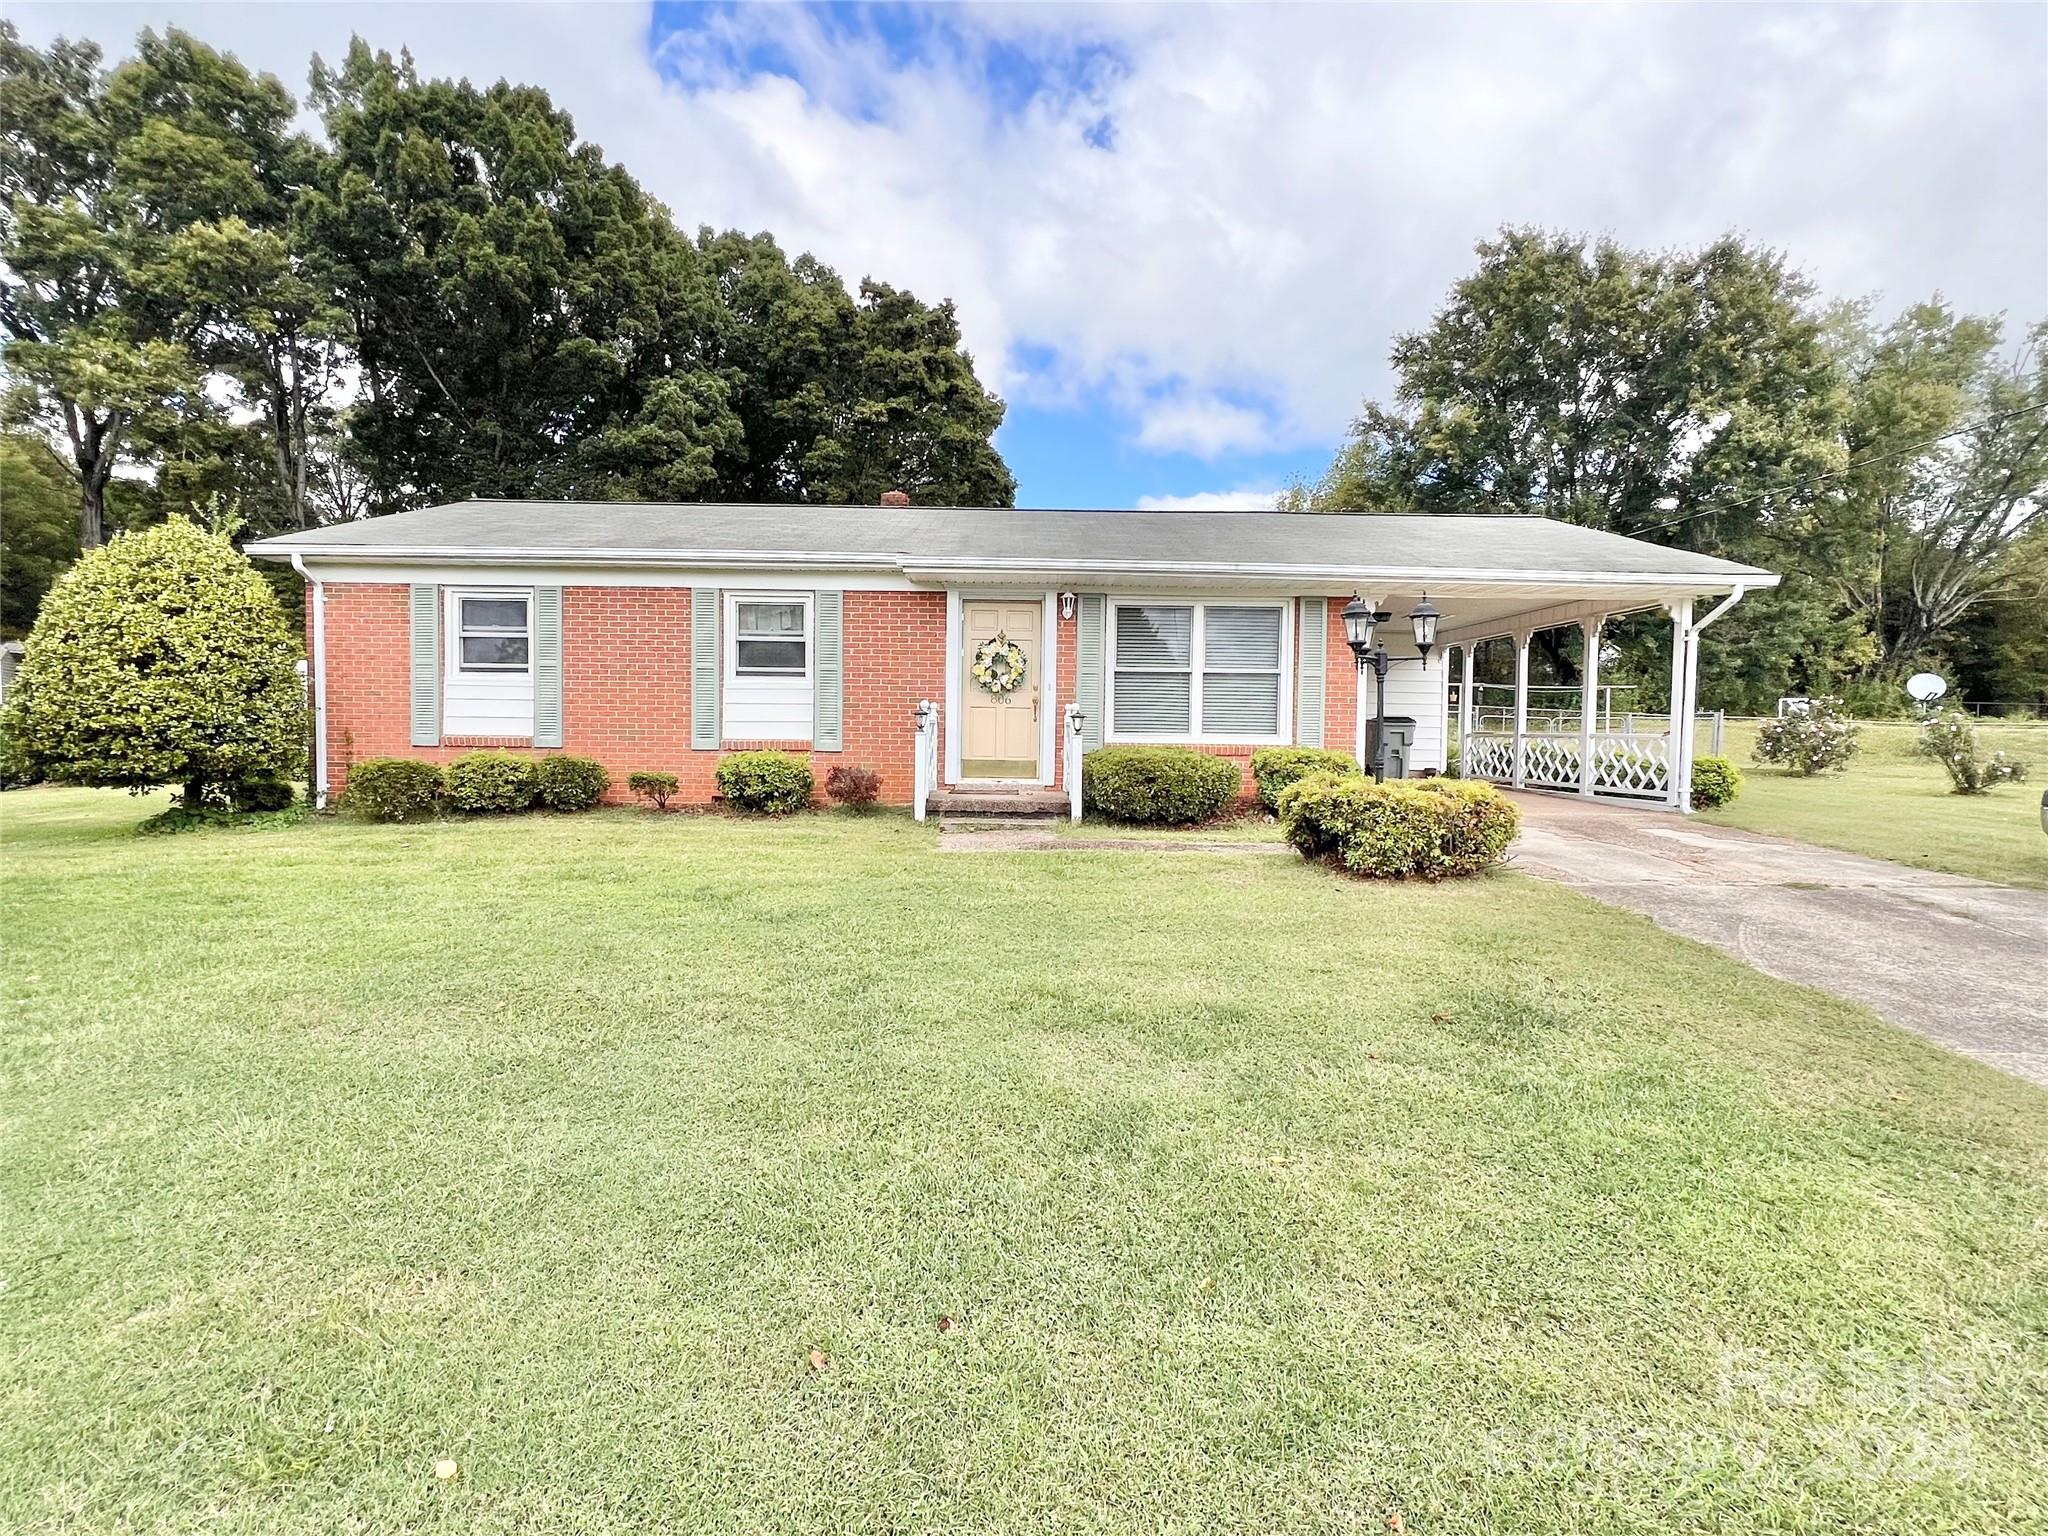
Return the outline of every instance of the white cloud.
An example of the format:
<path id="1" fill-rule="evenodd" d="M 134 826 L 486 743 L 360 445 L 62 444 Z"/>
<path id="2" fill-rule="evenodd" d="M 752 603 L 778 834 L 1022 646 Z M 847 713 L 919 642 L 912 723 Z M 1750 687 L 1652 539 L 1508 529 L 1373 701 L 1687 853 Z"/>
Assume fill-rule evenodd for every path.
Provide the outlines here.
<path id="1" fill-rule="evenodd" d="M 1144 511 L 1194 511 L 1198 512 L 1244 510 L 1256 511 L 1271 510 L 1281 492 L 1279 487 L 1265 488 L 1243 487 L 1237 489 L 1181 495 L 1142 495 L 1137 500 L 1137 509 Z"/>
<path id="2" fill-rule="evenodd" d="M 1732 228 L 1785 249 L 1835 294 L 1885 290 L 1898 302 L 1940 290 L 1959 305 L 2028 320 L 2048 313 L 2047 14 L 2037 7 L 998 7 L 937 10 L 910 51 L 786 5 L 685 13 L 696 30 L 668 40 L 659 72 L 648 56 L 648 12 L 628 5 L 15 5 L 9 11 L 32 38 L 85 31 L 119 54 L 140 26 L 174 20 L 302 87 L 308 54 L 339 55 L 352 28 L 382 47 L 410 45 L 423 71 L 544 84 L 591 137 L 667 202 L 681 222 L 773 230 L 791 250 L 811 249 L 850 279 L 869 273 L 955 301 L 985 378 L 1016 400 L 1114 409 L 1144 450 L 1221 454 L 1334 440 L 1366 393 L 1385 394 L 1391 336 L 1424 323 L 1481 238 L 1506 221 L 1603 231 L 1646 247 L 1699 242 Z M 988 87 L 981 65 L 997 45 L 1052 62 L 1056 85 L 1023 103 Z M 805 82 L 738 69 L 729 61 L 765 47 L 791 62 Z M 1111 50 L 1088 68 L 1060 71 L 1077 32 Z"/>

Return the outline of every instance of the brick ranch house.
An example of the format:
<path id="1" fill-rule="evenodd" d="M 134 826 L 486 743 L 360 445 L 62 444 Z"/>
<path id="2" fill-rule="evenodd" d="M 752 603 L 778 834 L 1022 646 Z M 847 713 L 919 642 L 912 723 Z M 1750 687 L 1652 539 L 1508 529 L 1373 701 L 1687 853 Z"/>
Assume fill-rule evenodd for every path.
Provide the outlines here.
<path id="1" fill-rule="evenodd" d="M 684 800 L 710 801 L 721 754 L 768 746 L 808 755 L 820 780 L 837 763 L 876 769 L 886 802 L 924 806 L 934 792 L 988 786 L 1078 794 L 1077 759 L 1105 743 L 1184 743 L 1247 765 L 1258 746 L 1298 742 L 1366 755 L 1377 699 L 1349 649 L 1339 611 L 1357 594 L 1391 613 L 1386 708 L 1396 772 L 1443 769 L 1453 739 L 1469 776 L 1685 808 L 1698 633 L 1744 593 L 1777 583 L 1769 572 L 1542 518 L 917 508 L 895 492 L 878 507 L 466 501 L 254 542 L 250 554 L 290 562 L 309 583 L 308 640 L 316 725 L 316 789 L 323 801 L 344 787 L 351 762 L 388 754 L 442 761 L 477 747 L 579 753 L 604 763 L 622 800 L 629 771 L 674 771 Z M 1674 640 L 1669 699 L 1635 705 L 1662 714 L 1652 731 L 1616 731 L 1597 709 L 1532 729 L 1527 675 L 1530 637 L 1546 627 L 1580 627 L 1596 666 L 1603 620 L 1648 608 L 1669 614 Z M 1517 680 L 1511 709 L 1474 715 L 1473 654 L 1482 642 L 1512 646 Z M 1425 593 L 1442 614 L 1436 647 L 1419 659 L 1404 616 Z"/>

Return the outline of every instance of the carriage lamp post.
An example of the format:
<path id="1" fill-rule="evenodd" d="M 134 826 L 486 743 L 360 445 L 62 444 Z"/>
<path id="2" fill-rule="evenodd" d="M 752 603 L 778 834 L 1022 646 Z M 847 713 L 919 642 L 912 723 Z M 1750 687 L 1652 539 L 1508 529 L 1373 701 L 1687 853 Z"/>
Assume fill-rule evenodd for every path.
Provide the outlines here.
<path id="1" fill-rule="evenodd" d="M 1341 612 L 1349 647 L 1353 651 L 1361 675 L 1369 670 L 1374 674 L 1377 714 L 1372 770 L 1375 783 L 1383 782 L 1386 757 L 1385 677 L 1395 661 L 1414 659 L 1426 664 L 1428 653 L 1434 646 L 1440 613 L 1429 601 L 1426 592 L 1409 614 L 1418 654 L 1415 658 L 1391 658 L 1383 644 L 1375 645 L 1375 627 L 1392 619 L 1391 612 L 1377 611 L 1356 595 Z"/>

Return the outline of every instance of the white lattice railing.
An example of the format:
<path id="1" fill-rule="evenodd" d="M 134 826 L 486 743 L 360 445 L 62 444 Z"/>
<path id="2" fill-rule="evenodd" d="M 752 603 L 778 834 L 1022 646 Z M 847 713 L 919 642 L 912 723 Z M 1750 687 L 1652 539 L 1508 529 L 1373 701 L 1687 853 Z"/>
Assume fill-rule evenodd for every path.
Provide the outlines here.
<path id="1" fill-rule="evenodd" d="M 1525 767 L 1523 783 L 1532 787 L 1576 789 L 1580 787 L 1581 773 L 1580 740 L 1576 734 L 1569 735 L 1530 732 L 1524 736 Z"/>
<path id="2" fill-rule="evenodd" d="M 1670 741 L 1668 736 L 1605 732 L 1593 736 L 1593 793 L 1620 797 L 1660 799 L 1667 797 L 1670 781 Z M 1525 766 L 1522 780 L 1527 787 L 1578 790 L 1583 784 L 1582 740 L 1577 734 L 1529 732 L 1524 738 Z M 1467 777 L 1511 784 L 1515 777 L 1515 738 L 1512 732 L 1473 731 L 1465 737 L 1461 768 Z"/>
<path id="3" fill-rule="evenodd" d="M 921 822 L 926 819 L 929 801 L 939 783 L 939 711 L 936 705 L 927 700 L 916 705 L 913 711 L 913 769 L 914 783 L 913 814 L 915 820 Z"/>
<path id="4" fill-rule="evenodd" d="M 1460 769 L 1466 777 L 1507 782 L 1512 780 L 1514 772 L 1514 740 L 1512 735 L 1472 732 L 1466 736 Z"/>
<path id="5" fill-rule="evenodd" d="M 1653 798 L 1665 798 L 1670 787 L 1670 737 L 1666 735 L 1631 735 L 1624 733 L 1603 733 L 1594 735 L 1595 792 Z"/>

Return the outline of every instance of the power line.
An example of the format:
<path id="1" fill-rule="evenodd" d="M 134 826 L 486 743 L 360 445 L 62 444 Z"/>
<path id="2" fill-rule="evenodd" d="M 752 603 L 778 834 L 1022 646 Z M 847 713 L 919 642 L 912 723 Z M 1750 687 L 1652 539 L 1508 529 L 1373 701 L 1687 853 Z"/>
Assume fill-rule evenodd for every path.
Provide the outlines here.
<path id="1" fill-rule="evenodd" d="M 2037 401 L 1988 416 L 1913 444 L 1848 462 L 1836 470 L 1823 472 L 1807 479 L 1706 506 L 1666 521 L 1630 530 L 1627 536 L 1637 537 L 1675 527 L 1700 517 L 1746 505 L 1759 500 L 1811 487 L 1839 477 L 1859 468 L 1909 456 L 1954 437 L 1964 436 L 2001 421 L 2032 411 L 2048 408 L 2048 401 Z"/>

